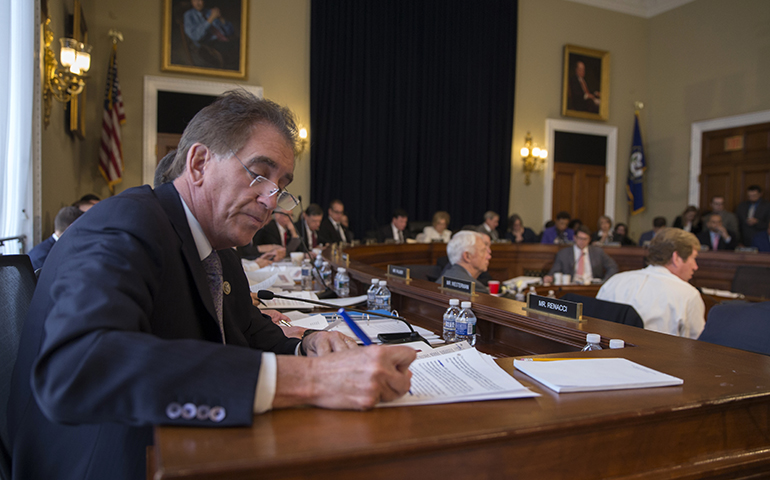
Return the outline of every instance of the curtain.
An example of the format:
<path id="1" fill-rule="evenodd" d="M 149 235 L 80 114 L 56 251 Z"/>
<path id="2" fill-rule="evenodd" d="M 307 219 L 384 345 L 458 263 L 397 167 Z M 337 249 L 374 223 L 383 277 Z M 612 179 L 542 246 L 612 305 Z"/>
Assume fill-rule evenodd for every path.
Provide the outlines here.
<path id="1" fill-rule="evenodd" d="M 325 209 L 330 199 L 342 199 L 358 239 L 366 231 L 389 222 L 394 208 L 405 208 L 412 220 L 430 220 L 435 210 L 447 210 L 452 217 L 450 228 L 456 231 L 466 224 L 480 224 L 487 209 L 507 217 L 510 182 L 517 25 L 517 0 L 377 0 L 315 0 L 311 8 L 311 198 Z"/>
<path id="2" fill-rule="evenodd" d="M 32 212 L 32 128 L 34 53 L 34 2 L 27 0 L 0 0 L 0 16 L 5 19 L 6 28 L 0 29 L 0 43 L 9 47 L 0 50 L 0 65 L 7 66 L 0 73 L 0 120 L 0 201 L 2 205 L 0 212 L 0 239 L 26 234 L 26 250 L 31 249 L 33 227 Z M 0 254 L 23 253 L 21 243 L 9 240 L 0 249 Z"/>

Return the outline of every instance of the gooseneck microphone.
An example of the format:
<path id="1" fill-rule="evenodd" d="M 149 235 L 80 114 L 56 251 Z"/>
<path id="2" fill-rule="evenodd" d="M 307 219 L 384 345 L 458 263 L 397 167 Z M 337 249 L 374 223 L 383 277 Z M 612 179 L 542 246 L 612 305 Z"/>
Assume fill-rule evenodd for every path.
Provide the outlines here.
<path id="1" fill-rule="evenodd" d="M 305 302 L 334 309 L 338 309 L 340 305 L 336 305 L 329 303 L 306 299 L 298 299 L 293 297 L 280 295 L 268 290 L 259 290 L 257 293 L 259 299 L 266 300 L 270 300 L 274 298 L 278 298 L 297 301 Z M 363 310 L 345 307 L 346 310 L 378 317 L 382 317 L 394 319 L 404 322 L 408 327 L 412 333 L 416 333 L 410 323 L 402 317 Z"/>

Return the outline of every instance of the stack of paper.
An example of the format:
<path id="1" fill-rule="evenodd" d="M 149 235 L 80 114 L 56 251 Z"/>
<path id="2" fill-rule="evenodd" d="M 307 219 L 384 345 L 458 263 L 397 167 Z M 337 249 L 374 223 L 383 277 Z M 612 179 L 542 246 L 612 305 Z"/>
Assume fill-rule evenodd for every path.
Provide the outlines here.
<path id="1" fill-rule="evenodd" d="M 557 393 L 568 392 L 580 392 L 669 386 L 682 385 L 684 380 L 657 371 L 623 358 L 585 358 L 550 361 L 546 358 L 541 359 L 514 359 L 514 367 Z"/>
<path id="2" fill-rule="evenodd" d="M 393 401 L 380 403 L 380 407 L 434 404 L 534 397 L 538 395 L 525 387 L 498 366 L 490 356 L 482 354 L 474 348 L 469 348 L 466 343 L 450 345 L 419 354 L 417 359 L 409 366 L 412 372 L 411 389 L 405 396 Z"/>

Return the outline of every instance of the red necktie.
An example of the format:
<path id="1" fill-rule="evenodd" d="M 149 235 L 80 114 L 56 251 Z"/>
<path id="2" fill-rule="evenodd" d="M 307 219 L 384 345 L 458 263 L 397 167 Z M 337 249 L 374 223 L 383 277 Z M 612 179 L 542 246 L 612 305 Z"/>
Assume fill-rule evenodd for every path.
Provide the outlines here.
<path id="1" fill-rule="evenodd" d="M 719 236 L 714 235 L 712 241 L 712 247 L 714 251 L 718 250 L 719 240 Z"/>
<path id="2" fill-rule="evenodd" d="M 577 277 L 579 277 L 581 281 L 585 271 L 584 258 L 585 260 L 585 253 L 581 250 L 580 255 L 578 262 L 576 273 Z"/>
<path id="3" fill-rule="evenodd" d="M 285 247 L 288 245 L 289 241 L 289 232 L 287 231 L 284 232 L 283 241 L 283 246 Z"/>
<path id="4" fill-rule="evenodd" d="M 318 245 L 317 241 L 317 237 L 315 232 L 312 232 L 312 247 L 316 247 Z"/>

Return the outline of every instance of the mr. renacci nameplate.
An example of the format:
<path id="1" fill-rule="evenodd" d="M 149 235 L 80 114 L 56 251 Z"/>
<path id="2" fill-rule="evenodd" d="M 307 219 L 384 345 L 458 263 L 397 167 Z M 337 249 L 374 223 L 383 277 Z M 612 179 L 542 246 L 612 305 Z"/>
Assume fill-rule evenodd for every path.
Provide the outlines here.
<path id="1" fill-rule="evenodd" d="M 567 317 L 574 320 L 580 320 L 582 315 L 582 304 L 574 302 L 531 294 L 527 294 L 527 308 L 534 311 L 540 312 L 563 317 Z"/>

